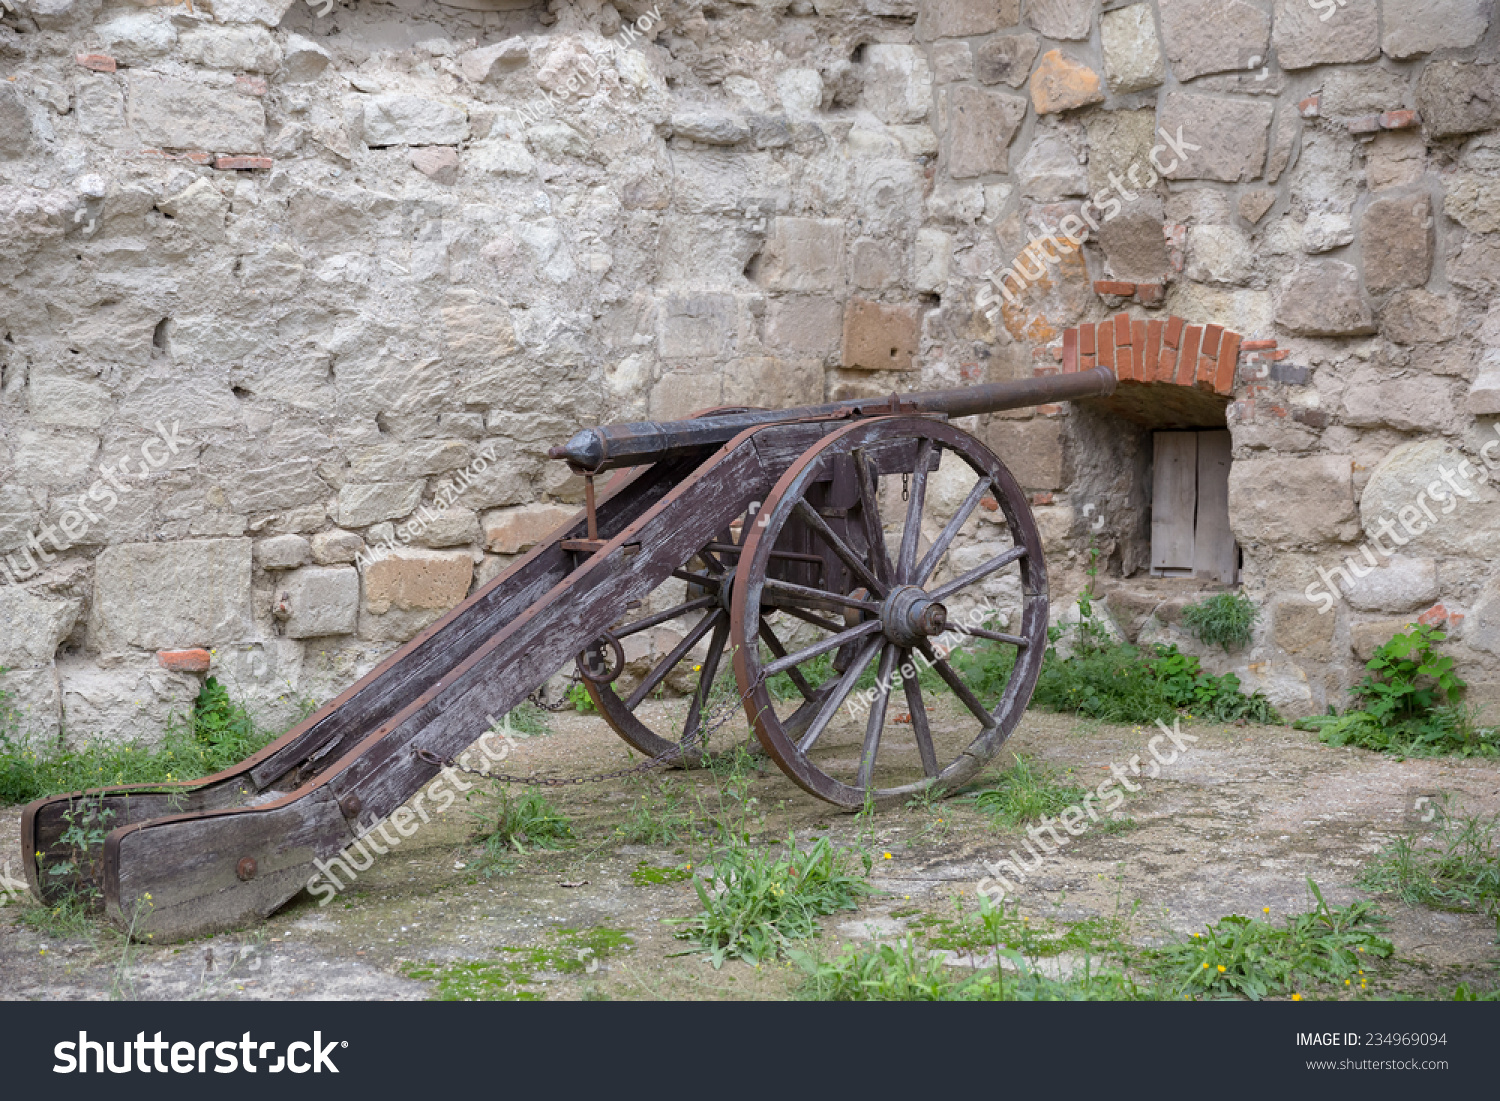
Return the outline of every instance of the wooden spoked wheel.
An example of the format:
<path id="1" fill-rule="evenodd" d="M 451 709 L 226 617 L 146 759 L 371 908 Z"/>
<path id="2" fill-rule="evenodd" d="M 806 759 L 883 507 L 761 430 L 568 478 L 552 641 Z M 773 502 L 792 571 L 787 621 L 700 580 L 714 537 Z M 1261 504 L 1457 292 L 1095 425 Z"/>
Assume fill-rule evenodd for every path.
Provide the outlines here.
<path id="1" fill-rule="evenodd" d="M 933 787 L 949 792 L 977 774 L 1005 742 L 1031 698 L 1044 656 L 1048 613 L 1046 570 L 1037 528 L 1020 486 L 996 456 L 974 438 L 939 419 L 892 417 L 859 422 L 828 436 L 798 459 L 779 480 L 748 535 L 732 600 L 734 665 L 750 721 L 767 753 L 805 791 L 847 808 L 893 802 Z M 959 643 L 1015 647 L 1015 661 L 1003 688 L 975 686 L 946 655 Z M 955 540 L 986 496 L 998 503 L 1010 546 L 1001 539 L 960 572 L 954 565 Z M 949 613 L 949 605 L 972 605 L 982 612 L 984 587 L 1003 581 L 1006 571 L 1019 576 L 1020 620 L 1017 634 L 992 629 L 993 620 Z M 793 573 L 772 551 L 800 530 L 832 563 L 821 586 Z M 772 620 L 813 625 L 816 641 L 771 646 L 764 632 Z M 943 466 L 944 500 L 963 502 L 943 516 L 929 501 L 930 476 L 945 453 L 963 467 Z M 778 704 L 767 682 L 781 672 L 793 679 L 802 700 Z M 893 478 L 905 485 L 906 499 L 891 518 L 881 514 L 882 489 L 894 500 Z M 816 658 L 834 652 L 833 674 L 816 686 L 809 677 Z M 849 483 L 844 507 L 825 506 L 839 482 Z M 902 668 L 928 672 L 903 677 Z M 873 687 L 861 682 L 874 669 Z"/>

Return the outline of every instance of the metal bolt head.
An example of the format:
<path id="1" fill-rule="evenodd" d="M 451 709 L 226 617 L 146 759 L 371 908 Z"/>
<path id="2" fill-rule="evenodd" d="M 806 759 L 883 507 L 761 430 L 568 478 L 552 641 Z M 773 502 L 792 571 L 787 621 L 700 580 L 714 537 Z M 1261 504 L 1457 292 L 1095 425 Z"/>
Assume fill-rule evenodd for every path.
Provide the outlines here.
<path id="1" fill-rule="evenodd" d="M 929 637 L 941 634 L 946 630 L 947 623 L 945 606 L 939 603 L 931 603 L 924 608 L 918 618 L 918 625 L 921 632 Z"/>
<path id="2" fill-rule="evenodd" d="M 362 809 L 362 799 L 356 794 L 349 794 L 342 799 L 339 804 L 341 809 L 345 815 L 352 817 L 358 816 Z"/>
<path id="3" fill-rule="evenodd" d="M 249 881 L 256 877 L 257 871 L 257 863 L 255 859 L 251 857 L 245 857 L 240 859 L 237 865 L 236 870 L 238 878 L 242 881 Z"/>

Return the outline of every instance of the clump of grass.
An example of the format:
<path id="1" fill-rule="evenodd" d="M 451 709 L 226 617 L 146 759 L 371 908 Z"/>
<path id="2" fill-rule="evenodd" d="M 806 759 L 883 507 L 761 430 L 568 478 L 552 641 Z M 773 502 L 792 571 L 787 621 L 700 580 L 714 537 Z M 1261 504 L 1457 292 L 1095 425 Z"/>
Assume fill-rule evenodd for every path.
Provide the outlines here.
<path id="1" fill-rule="evenodd" d="M 1426 843 L 1415 837 L 1400 837 L 1381 852 L 1364 871 L 1359 883 L 1369 889 L 1401 898 L 1405 902 L 1447 911 L 1483 913 L 1500 917 L 1500 856 L 1495 839 L 1500 828 L 1500 817 L 1461 814 L 1450 817 L 1445 813 L 1438 821 L 1435 836 Z"/>
<path id="2" fill-rule="evenodd" d="M 1147 964 L 1166 985 L 1180 993 L 1258 999 L 1292 994 L 1310 986 L 1352 986 L 1357 978 L 1361 989 L 1365 988 L 1365 970 L 1376 959 L 1387 959 L 1393 954 L 1393 944 L 1378 934 L 1387 924 L 1375 905 L 1362 900 L 1345 907 L 1330 907 L 1311 878 L 1307 884 L 1317 903 L 1312 911 L 1287 917 L 1280 925 L 1239 915 L 1226 916 L 1186 941 L 1150 950 Z"/>
<path id="3" fill-rule="evenodd" d="M 1232 649 L 1241 649 L 1251 643 L 1253 627 L 1259 616 L 1259 611 L 1245 594 L 1224 592 L 1185 607 L 1182 613 L 1183 623 L 1188 632 L 1205 644 L 1220 646 L 1226 653 Z"/>
<path id="4" fill-rule="evenodd" d="M 644 776 L 636 781 L 638 794 L 632 799 L 624 821 L 614 828 L 614 835 L 619 842 L 629 844 L 663 844 L 677 841 L 692 831 L 693 823 L 691 815 L 683 809 L 684 797 L 672 779 L 663 779 L 658 783 L 650 776 Z"/>
<path id="5" fill-rule="evenodd" d="M 681 921 L 676 937 L 694 941 L 708 950 L 716 970 L 729 958 L 754 963 L 780 955 L 793 942 L 818 935 L 820 917 L 857 908 L 858 899 L 873 892 L 867 880 L 873 862 L 867 853 L 862 855 L 863 875 L 856 870 L 850 853 L 836 849 L 823 837 L 805 851 L 797 847 L 794 835 L 789 835 L 783 848 L 758 849 L 742 843 L 731 843 L 714 853 L 712 866 L 693 881 L 702 910 L 698 915 Z"/>
<path id="6" fill-rule="evenodd" d="M 513 794 L 508 784 L 498 784 L 499 797 L 498 806 L 489 813 L 473 815 L 482 825 L 475 839 L 483 845 L 476 870 L 485 873 L 503 869 L 505 857 L 512 853 L 524 854 L 528 849 L 554 850 L 564 847 L 573 837 L 571 820 L 549 802 L 539 789 L 528 787 L 518 796 Z"/>
<path id="7" fill-rule="evenodd" d="M 963 798 L 988 813 L 998 825 L 1012 826 L 1053 816 L 1082 800 L 1086 793 L 1086 789 L 1066 782 L 1055 773 L 1037 766 L 1032 758 L 1015 753 L 1013 765 L 988 788 L 967 794 Z M 1071 778 L 1071 769 L 1064 776 Z"/>
<path id="8" fill-rule="evenodd" d="M 94 739 L 75 748 L 69 747 L 61 734 L 56 739 L 37 739 L 17 731 L 14 715 L 0 719 L 0 804 L 13 804 L 80 789 L 129 784 L 143 785 L 199 778 L 231 767 L 264 747 L 278 735 L 260 730 L 246 708 L 232 699 L 226 688 L 211 676 L 207 678 L 186 722 L 173 721 L 161 742 L 154 746 Z"/>

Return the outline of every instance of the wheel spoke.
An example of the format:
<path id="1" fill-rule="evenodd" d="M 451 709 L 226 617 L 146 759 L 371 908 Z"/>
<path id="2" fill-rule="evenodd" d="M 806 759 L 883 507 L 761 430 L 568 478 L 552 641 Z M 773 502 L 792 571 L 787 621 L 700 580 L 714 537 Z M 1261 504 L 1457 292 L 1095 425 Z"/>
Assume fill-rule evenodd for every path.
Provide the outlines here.
<path id="1" fill-rule="evenodd" d="M 886 640 L 877 638 L 870 641 L 851 664 L 836 684 L 834 691 L 824 701 L 817 715 L 811 723 L 798 745 L 799 750 L 805 754 L 811 749 L 833 718 L 866 667 Z"/>
<path id="2" fill-rule="evenodd" d="M 860 492 L 865 531 L 875 572 L 881 579 L 889 584 L 894 582 L 893 570 L 885 540 L 883 526 L 878 504 L 878 494 L 873 473 L 864 450 L 857 450 L 852 454 Z"/>
<path id="3" fill-rule="evenodd" d="M 940 772 L 932 739 L 929 721 L 918 677 L 907 678 L 903 676 L 903 686 L 910 713 L 912 726 L 925 774 L 929 777 L 936 777 Z M 912 650 L 903 650 L 901 657 L 902 667 L 912 664 Z"/>
<path id="4" fill-rule="evenodd" d="M 776 593 L 797 598 L 801 600 L 826 600 L 846 606 L 879 613 L 882 607 L 881 603 L 846 595 L 799 585 L 767 577 L 764 582 L 765 588 Z"/>
<path id="5" fill-rule="evenodd" d="M 685 613 L 714 605 L 718 602 L 717 596 L 707 595 L 682 604 L 666 611 L 651 615 L 612 632 L 618 640 L 679 617 Z"/>
<path id="6" fill-rule="evenodd" d="M 807 502 L 805 498 L 799 498 L 796 503 L 795 511 L 803 520 L 849 567 L 860 581 L 873 592 L 883 596 L 888 592 L 888 586 L 875 575 L 867 565 Z"/>
<path id="7" fill-rule="evenodd" d="M 764 617 L 760 617 L 758 635 L 771 651 L 774 658 L 786 658 L 787 652 Z M 813 699 L 814 689 L 799 670 L 793 666 L 785 670 L 794 685 L 807 701 Z"/>
<path id="8" fill-rule="evenodd" d="M 960 529 L 979 504 L 981 499 L 991 486 L 989 478 L 980 478 L 960 508 L 950 520 L 915 570 L 911 583 L 918 586 L 924 585 Z"/>
<path id="9" fill-rule="evenodd" d="M 967 627 L 955 622 L 948 624 L 949 628 L 961 634 L 1016 646 L 1022 648 L 1029 646 L 1029 640 L 1023 637 L 981 628 Z"/>
<path id="10" fill-rule="evenodd" d="M 728 641 L 730 626 L 729 619 L 725 615 L 715 626 L 707 655 L 702 664 L 701 675 L 683 728 L 683 741 L 698 734 L 700 719 L 716 678 L 721 659 Z"/>
<path id="11" fill-rule="evenodd" d="M 924 437 L 918 447 L 916 463 L 909 492 L 909 501 L 897 565 L 897 582 L 903 584 L 908 583 L 912 573 L 920 540 L 921 520 L 925 502 L 928 468 L 935 445 L 933 439 Z"/>
<path id="12" fill-rule="evenodd" d="M 1024 546 L 1018 546 L 1010 549 L 994 559 L 931 591 L 928 595 L 929 600 L 937 602 L 999 570 L 1025 556 L 1028 552 Z"/>
<path id="13" fill-rule="evenodd" d="M 699 574 L 683 569 L 677 569 L 672 572 L 672 577 L 686 581 L 690 584 L 717 591 L 722 579 L 709 574 Z"/>
<path id="14" fill-rule="evenodd" d="M 871 705 L 857 776 L 856 786 L 866 789 L 869 785 L 883 730 L 891 689 L 891 676 L 899 652 L 894 644 L 887 643 L 882 651 L 876 679 L 876 696 Z"/>
<path id="15" fill-rule="evenodd" d="M 935 653 L 928 641 L 924 639 L 919 644 L 921 651 L 952 691 L 981 722 L 986 729 L 993 727 L 995 719 L 946 660 Z"/>
<path id="16" fill-rule="evenodd" d="M 838 632 L 846 629 L 847 624 L 825 619 L 793 605 L 777 606 L 773 609 L 780 611 L 831 632 Z"/>
<path id="17" fill-rule="evenodd" d="M 884 625 L 877 619 L 873 619 L 824 639 L 804 649 L 768 663 L 764 668 L 766 676 L 772 676 L 809 660 L 819 655 L 839 648 L 851 642 L 882 630 Z"/>
<path id="18" fill-rule="evenodd" d="M 815 690 L 814 695 L 798 707 L 790 716 L 780 721 L 784 733 L 790 739 L 797 739 L 809 725 L 820 709 L 822 704 L 837 687 L 837 682 L 830 682 Z"/>
<path id="19" fill-rule="evenodd" d="M 627 709 L 633 711 L 682 659 L 725 614 L 722 608 L 716 608 L 701 620 L 650 673 L 635 690 L 626 702 Z"/>

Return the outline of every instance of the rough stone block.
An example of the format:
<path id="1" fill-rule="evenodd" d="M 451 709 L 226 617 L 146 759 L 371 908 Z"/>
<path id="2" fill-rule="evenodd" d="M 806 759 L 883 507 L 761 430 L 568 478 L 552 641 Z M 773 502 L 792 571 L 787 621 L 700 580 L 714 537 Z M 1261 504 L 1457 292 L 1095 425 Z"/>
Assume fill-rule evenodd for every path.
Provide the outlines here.
<path id="1" fill-rule="evenodd" d="M 920 7 L 916 31 L 917 39 L 924 42 L 946 37 L 965 37 L 987 34 L 1000 28 L 1016 25 L 1020 19 L 1020 0 L 924 0 Z"/>
<path id="2" fill-rule="evenodd" d="M 1476 233 L 1500 233 L 1500 180 L 1490 176 L 1464 174 L 1452 178 L 1448 183 L 1444 206 L 1444 214 Z"/>
<path id="3" fill-rule="evenodd" d="M 1394 343 L 1404 344 L 1437 343 L 1449 341 L 1457 335 L 1459 310 L 1457 303 L 1450 298 L 1432 294 L 1424 289 L 1413 289 L 1394 295 L 1386 305 L 1381 315 L 1381 333 Z"/>
<path id="4" fill-rule="evenodd" d="M 714 357 L 720 355 L 731 345 L 737 323 L 735 299 L 729 294 L 707 294 L 689 295 L 673 294 L 662 298 L 658 315 L 658 351 L 663 358 Z"/>
<path id="5" fill-rule="evenodd" d="M 1337 618 L 1331 614 L 1319 614 L 1318 606 L 1301 597 L 1292 597 L 1277 601 L 1273 609 L 1273 634 L 1277 645 L 1292 653 L 1304 653 L 1313 658 L 1327 658 Z"/>
<path id="6" fill-rule="evenodd" d="M 1138 3 L 1127 7 L 1104 13 L 1101 20 L 1101 29 L 1106 78 L 1112 91 L 1123 94 L 1157 87 L 1165 81 L 1165 64 L 1150 4 Z"/>
<path id="7" fill-rule="evenodd" d="M 723 376 L 716 371 L 687 370 L 667 371 L 651 389 L 648 399 L 649 416 L 658 421 L 687 419 L 704 410 L 723 405 Z"/>
<path id="8" fill-rule="evenodd" d="M 1160 129 L 1171 139 L 1160 155 L 1160 163 L 1168 168 L 1163 174 L 1172 179 L 1206 179 L 1224 182 L 1235 182 L 1258 178 L 1266 161 L 1269 131 L 1274 111 L 1273 103 L 1225 100 L 1188 92 L 1168 92 L 1161 112 Z"/>
<path id="9" fill-rule="evenodd" d="M 1040 41 L 1034 34 L 997 35 L 982 43 L 974 52 L 974 73 L 981 82 L 987 84 L 1003 83 L 1017 89 L 1029 79 L 1031 66 L 1039 51 Z"/>
<path id="10" fill-rule="evenodd" d="M 1063 427 L 1060 421 L 1052 419 L 1013 420 L 993 418 L 982 437 L 1026 490 L 1054 491 L 1065 487 Z"/>
<path id="11" fill-rule="evenodd" d="M 1352 459 L 1346 455 L 1316 455 L 1304 457 L 1253 458 L 1234 461 L 1230 470 L 1229 507 L 1232 529 L 1242 544 L 1293 545 L 1348 541 L 1359 530 L 1351 482 Z"/>
<path id="12" fill-rule="evenodd" d="M 222 90 L 152 73 L 134 72 L 129 75 L 128 122 L 137 137 L 146 144 L 168 149 L 198 149 L 236 153 L 261 152 L 265 139 L 266 125 L 263 105 L 257 100 L 229 90 Z"/>
<path id="13" fill-rule="evenodd" d="M 1080 40 L 1089 38 L 1094 10 L 1097 6 L 1092 0 L 1029 0 L 1027 7 L 1027 19 L 1038 32 L 1050 38 L 1060 40 Z"/>
<path id="14" fill-rule="evenodd" d="M 1401 431 L 1441 431 L 1447 426 L 1453 415 L 1452 403 L 1446 386 L 1436 383 L 1427 373 L 1405 378 L 1387 378 L 1372 366 L 1356 370 L 1345 390 L 1343 423 L 1353 426 L 1386 426 Z"/>
<path id="15" fill-rule="evenodd" d="M 1471 47 L 1483 39 L 1494 6 L 1492 0 L 1387 0 L 1383 5 L 1383 48 L 1386 54 L 1396 59 L 1404 59 L 1442 49 Z"/>
<path id="16" fill-rule="evenodd" d="M 439 184 L 450 186 L 457 182 L 460 160 L 457 150 L 444 146 L 430 146 L 414 150 L 410 159 L 413 167 Z"/>
<path id="17" fill-rule="evenodd" d="M 82 608 L 82 601 L 78 599 L 49 599 L 36 592 L 13 585 L 0 586 L 0 668 L 30 668 L 50 665 L 58 647 L 72 631 Z"/>
<path id="18" fill-rule="evenodd" d="M 1057 113 L 1103 102 L 1105 97 L 1099 75 L 1085 64 L 1067 57 L 1058 49 L 1044 54 L 1029 82 L 1033 106 L 1038 114 Z"/>
<path id="19" fill-rule="evenodd" d="M 1410 625 L 1410 619 L 1389 618 L 1353 623 L 1350 629 L 1351 649 L 1360 661 L 1369 661 L 1377 649 L 1387 643 L 1397 634 L 1406 632 Z"/>
<path id="20" fill-rule="evenodd" d="M 528 550 L 544 540 L 562 525 L 577 515 L 577 510 L 571 507 L 549 504 L 533 504 L 486 513 L 483 518 L 484 542 L 489 551 L 504 554 L 517 554 Z"/>
<path id="21" fill-rule="evenodd" d="M 257 541 L 254 550 L 255 563 L 260 569 L 274 571 L 295 569 L 308 563 L 311 557 L 311 546 L 308 540 L 300 535 L 288 534 Z"/>
<path id="22" fill-rule="evenodd" d="M 1337 8 L 1332 18 L 1325 18 L 1326 11 L 1304 0 L 1276 0 L 1273 40 L 1279 62 L 1284 69 L 1294 70 L 1325 64 L 1348 64 L 1372 59 L 1380 53 L 1380 12 L 1377 0 L 1348 0 Z"/>
<path id="23" fill-rule="evenodd" d="M 1494 364 L 1481 370 L 1474 380 L 1466 398 L 1465 405 L 1466 411 L 1475 416 L 1487 416 L 1500 414 L 1500 364 Z"/>
<path id="24" fill-rule="evenodd" d="M 932 106 L 932 76 L 924 53 L 914 46 L 887 44 L 869 44 L 865 50 L 865 64 L 868 72 L 863 91 L 863 102 L 880 120 L 888 124 L 919 123 L 926 118 Z"/>
<path id="25" fill-rule="evenodd" d="M 755 270 L 757 283 L 773 291 L 812 292 L 833 290 L 841 284 L 844 249 L 843 222 L 838 219 L 819 219 L 795 217 L 777 217 L 773 221 Z"/>
<path id="26" fill-rule="evenodd" d="M 459 508 L 432 510 L 424 505 L 411 520 L 397 528 L 397 539 L 406 538 L 419 545 L 435 548 L 442 548 L 478 544 L 483 541 L 477 513 L 472 509 Z"/>
<path id="27" fill-rule="evenodd" d="M 870 370 L 912 370 L 919 336 L 919 316 L 915 306 L 887 305 L 856 297 L 847 304 L 844 317 L 842 366 Z"/>
<path id="28" fill-rule="evenodd" d="M 769 304 L 767 313 L 766 340 L 769 345 L 791 351 L 821 355 L 831 353 L 838 347 L 842 329 L 842 310 L 837 300 L 823 296 L 792 296 L 775 298 Z"/>
<path id="29" fill-rule="evenodd" d="M 351 566 L 315 567 L 294 570 L 279 582 L 277 599 L 278 607 L 286 610 L 285 633 L 287 637 L 297 639 L 353 634 L 356 630 L 360 599 L 360 572 Z"/>
<path id="30" fill-rule="evenodd" d="M 99 42 L 113 59 L 130 66 L 140 66 L 171 51 L 178 40 L 178 34 L 168 14 L 164 12 L 130 12 L 115 17 L 97 26 L 93 31 Z"/>
<path id="31" fill-rule="evenodd" d="M 311 540 L 311 550 L 313 561 L 320 565 L 330 565 L 354 562 L 365 548 L 364 540 L 356 533 L 337 530 L 314 535 Z"/>
<path id="32" fill-rule="evenodd" d="M 331 56 L 323 47 L 313 40 L 299 34 L 289 34 L 286 39 L 282 65 L 278 75 L 282 83 L 304 83 L 316 80 L 325 70 L 331 62 Z"/>
<path id="33" fill-rule="evenodd" d="M 364 611 L 377 617 L 394 610 L 424 612 L 443 611 L 455 606 L 466 597 L 473 575 L 474 563 L 469 552 L 447 552 L 405 548 L 364 566 Z"/>
<path id="34" fill-rule="evenodd" d="M 947 173 L 956 180 L 1009 171 L 1008 147 L 1025 117 L 1028 101 L 1017 96 L 990 92 L 966 86 L 944 89 L 944 122 L 947 133 Z"/>
<path id="35" fill-rule="evenodd" d="M 95 562 L 95 584 L 89 624 L 90 647 L 110 654 L 131 647 L 153 651 L 240 640 L 249 633 L 252 548 L 250 539 L 208 539 L 156 544 L 120 544 L 104 548 Z"/>
<path id="36" fill-rule="evenodd" d="M 1439 597 L 1437 566 L 1434 560 L 1393 556 L 1382 566 L 1370 569 L 1366 575 L 1355 579 L 1353 586 L 1346 590 L 1345 597 L 1350 606 L 1362 611 L 1394 613 L 1412 611 L 1428 606 Z"/>
<path id="37" fill-rule="evenodd" d="M 1172 62 L 1174 77 L 1183 82 L 1209 73 L 1245 71 L 1253 60 L 1267 58 L 1271 26 L 1269 14 L 1258 6 L 1243 0 L 1159 0 L 1158 6 L 1166 51 Z"/>
<path id="38" fill-rule="evenodd" d="M 347 484 L 340 490 L 338 500 L 338 522 L 343 526 L 355 528 L 367 527 L 380 521 L 400 519 L 411 513 L 420 502 L 425 484 L 422 479 L 413 482 L 356 484 Z"/>
<path id="39" fill-rule="evenodd" d="M 200 676 L 164 669 L 153 655 L 140 655 L 104 668 L 79 658 L 59 662 L 57 675 L 60 681 L 63 726 L 75 743 L 97 738 L 119 742 L 137 742 L 148 747 L 159 743 L 173 722 L 185 722 L 202 687 Z"/>
<path id="40" fill-rule="evenodd" d="M 1294 333 L 1318 336 L 1358 335 L 1375 331 L 1374 319 L 1360 289 L 1358 271 L 1352 266 L 1339 261 L 1318 261 L 1304 264 L 1283 283 L 1278 300 L 1276 319 L 1278 324 Z"/>
<path id="41" fill-rule="evenodd" d="M 469 138 L 469 125 L 466 109 L 459 104 L 406 94 L 382 94 L 367 97 L 364 102 L 363 140 L 372 148 L 396 145 L 456 145 Z"/>
<path id="42" fill-rule="evenodd" d="M 222 27 L 213 26 L 185 32 L 180 39 L 179 51 L 188 60 L 205 67 L 240 72 L 275 72 L 282 63 L 282 50 L 269 31 L 261 27 Z"/>
<path id="43" fill-rule="evenodd" d="M 1377 200 L 1369 204 L 1364 212 L 1361 230 L 1365 285 L 1372 294 L 1380 295 L 1396 290 L 1421 286 L 1429 280 L 1432 265 L 1431 206 L 1429 197 L 1424 194 Z"/>
<path id="44" fill-rule="evenodd" d="M 1455 61 L 1434 61 L 1425 66 L 1418 78 L 1416 97 L 1417 108 L 1430 138 L 1442 138 L 1484 131 L 1500 124 L 1500 65 Z"/>
<path id="45" fill-rule="evenodd" d="M 727 404 L 779 408 L 787 408 L 818 404 L 823 401 L 824 374 L 822 361 L 818 359 L 788 359 L 766 356 L 738 358 L 727 365 L 724 372 L 723 401 Z"/>

